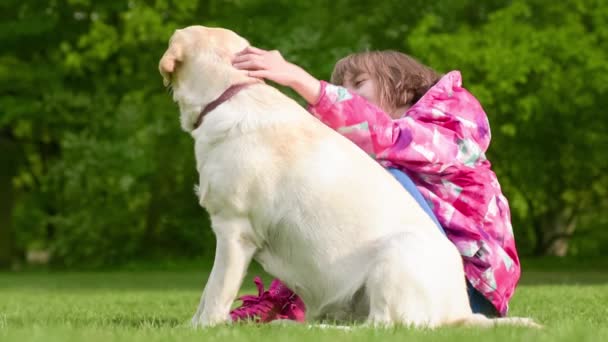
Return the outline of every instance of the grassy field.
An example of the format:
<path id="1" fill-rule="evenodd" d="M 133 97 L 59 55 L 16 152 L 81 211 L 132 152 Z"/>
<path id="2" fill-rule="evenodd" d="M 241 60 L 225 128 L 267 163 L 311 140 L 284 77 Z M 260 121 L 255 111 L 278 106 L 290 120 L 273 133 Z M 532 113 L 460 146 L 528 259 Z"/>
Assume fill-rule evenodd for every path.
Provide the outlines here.
<path id="1" fill-rule="evenodd" d="M 347 331 L 312 328 L 298 325 L 292 326 L 247 325 L 225 326 L 202 330 L 191 329 L 186 324 L 196 307 L 207 274 L 192 269 L 138 270 L 126 270 L 95 272 L 56 272 L 34 271 L 14 273 L 0 273 L 0 341 L 205 341 L 209 340 L 228 341 L 333 341 L 337 340 L 360 341 L 374 340 L 385 341 L 535 341 L 608 341 L 608 270 L 602 265 L 566 264 L 540 262 L 532 264 L 523 275 L 521 284 L 511 304 L 511 315 L 532 317 L 546 326 L 543 330 L 507 327 L 484 329 L 460 328 L 444 328 L 432 331 L 418 331 L 401 328 L 379 330 L 358 328 Z M 250 280 L 255 272 L 250 272 L 244 292 L 253 292 Z"/>

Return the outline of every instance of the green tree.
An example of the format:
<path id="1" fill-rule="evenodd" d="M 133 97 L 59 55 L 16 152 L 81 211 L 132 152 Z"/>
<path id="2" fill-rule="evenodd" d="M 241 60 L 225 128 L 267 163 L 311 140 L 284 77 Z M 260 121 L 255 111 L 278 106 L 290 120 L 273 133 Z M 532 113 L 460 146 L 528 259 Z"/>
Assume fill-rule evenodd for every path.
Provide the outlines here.
<path id="1" fill-rule="evenodd" d="M 56 264 L 104 265 L 152 255 L 212 255 L 214 243 L 205 212 L 199 208 L 191 187 L 197 181 L 190 138 L 179 129 L 177 109 L 163 87 L 156 66 L 174 29 L 195 24 L 233 29 L 258 47 L 280 50 L 286 58 L 301 65 L 320 78 L 328 79 L 335 60 L 351 52 L 369 49 L 396 49 L 411 53 L 438 70 L 462 69 L 466 85 L 478 96 L 489 114 L 495 138 L 489 154 L 512 205 L 520 245 L 540 253 L 563 253 L 563 237 L 574 236 L 574 250 L 599 251 L 608 217 L 596 214 L 606 208 L 606 161 L 602 153 L 606 123 L 599 114 L 606 102 L 606 7 L 601 1 L 573 0 L 551 4 L 538 0 L 527 2 L 502 0 L 408 1 L 389 0 L 374 3 L 345 0 L 328 1 L 258 0 L 225 1 L 221 0 L 128 1 L 54 0 L 43 3 L 31 0 L 6 0 L 0 3 L 0 109 L 0 197 L 0 265 L 32 248 L 49 248 Z"/>
<path id="2" fill-rule="evenodd" d="M 255 45 L 276 49 L 321 77 L 327 78 L 335 60 L 348 52 L 371 47 L 373 43 L 394 41 L 409 28 L 400 24 L 397 33 L 382 26 L 384 16 L 400 17 L 395 10 L 403 6 L 396 0 L 373 5 L 342 0 L 334 2 L 316 0 L 308 2 L 253 0 L 236 2 L 218 1 L 140 1 L 97 2 L 86 0 L 51 1 L 41 6 L 38 2 L 10 0 L 2 3 L 3 22 L 0 76 L 0 104 L 5 110 L 0 118 L 0 131 L 5 141 L 10 141 L 18 151 L 9 153 L 13 168 L 5 168 L 4 184 L 13 184 L 16 197 L 3 197 L 15 220 L 3 222 L 2 232 L 14 232 L 2 242 L 14 241 L 14 245 L 21 253 L 30 248 L 51 248 L 56 263 L 98 265 L 121 262 L 132 257 L 153 254 L 199 254 L 205 249 L 212 253 L 212 238 L 205 215 L 192 196 L 192 184 L 196 181 L 191 142 L 179 129 L 176 108 L 162 88 L 157 69 L 158 61 L 174 29 L 194 24 L 228 27 L 246 37 Z"/>
<path id="3" fill-rule="evenodd" d="M 607 53 L 608 49 L 608 7 L 604 2 L 592 0 L 577 0 L 548 3 L 544 1 L 513 1 L 511 5 L 490 14 L 487 20 L 475 25 L 462 23 L 456 31 L 445 31 L 440 18 L 430 14 L 407 40 L 415 54 L 422 56 L 429 64 L 442 70 L 459 69 L 463 71 L 465 84 L 480 99 L 489 115 L 494 135 L 489 154 L 505 190 L 512 203 L 515 224 L 522 245 L 533 249 L 535 254 L 565 255 L 568 250 L 568 241 L 576 234 L 597 233 L 597 213 L 607 210 L 606 196 L 608 160 L 605 156 L 608 139 L 606 135 L 607 121 L 599 110 L 607 105 L 608 75 Z M 528 241 L 532 242 L 533 246 L 525 246 Z"/>

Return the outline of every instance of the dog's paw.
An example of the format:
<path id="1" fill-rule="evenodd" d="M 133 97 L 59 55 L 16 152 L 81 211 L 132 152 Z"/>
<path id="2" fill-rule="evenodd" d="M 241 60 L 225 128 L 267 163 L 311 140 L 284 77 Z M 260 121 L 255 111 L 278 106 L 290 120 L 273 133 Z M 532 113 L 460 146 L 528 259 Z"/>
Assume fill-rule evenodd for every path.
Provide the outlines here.
<path id="1" fill-rule="evenodd" d="M 323 323 L 319 324 L 310 324 L 308 325 L 308 329 L 319 329 L 323 330 L 330 329 L 348 331 L 354 330 L 352 329 L 355 327 L 342 325 L 322 324 Z"/>
<path id="2" fill-rule="evenodd" d="M 191 320 L 191 326 L 194 328 L 204 328 L 211 327 L 219 325 L 227 324 L 231 324 L 232 320 L 228 317 L 224 317 L 218 316 L 214 317 L 201 315 L 200 317 L 194 316 Z"/>

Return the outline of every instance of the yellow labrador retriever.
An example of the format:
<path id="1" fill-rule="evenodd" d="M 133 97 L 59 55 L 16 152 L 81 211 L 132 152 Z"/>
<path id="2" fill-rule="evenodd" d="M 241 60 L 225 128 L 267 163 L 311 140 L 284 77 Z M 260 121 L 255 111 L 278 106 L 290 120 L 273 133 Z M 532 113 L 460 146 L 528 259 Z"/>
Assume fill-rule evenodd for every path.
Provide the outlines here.
<path id="1" fill-rule="evenodd" d="M 355 145 L 317 120 L 298 104 L 274 88 L 231 67 L 231 58 L 250 44 L 230 30 L 194 26 L 175 31 L 158 66 L 166 84 L 173 87 L 173 99 L 179 104 L 181 127 L 194 138 L 197 167 L 200 178 L 198 194 L 200 203 L 210 214 L 217 243 L 214 265 L 192 323 L 196 326 L 205 326 L 228 322 L 230 309 L 252 258 L 258 261 L 268 273 L 281 279 L 301 297 L 306 305 L 308 319 L 326 318 L 340 320 L 346 318 L 384 326 L 399 324 L 418 327 L 435 327 L 448 324 L 492 325 L 496 323 L 533 325 L 528 319 L 507 319 L 491 320 L 470 310 L 461 258 L 456 248 L 440 232 L 428 216 L 393 177 Z"/>

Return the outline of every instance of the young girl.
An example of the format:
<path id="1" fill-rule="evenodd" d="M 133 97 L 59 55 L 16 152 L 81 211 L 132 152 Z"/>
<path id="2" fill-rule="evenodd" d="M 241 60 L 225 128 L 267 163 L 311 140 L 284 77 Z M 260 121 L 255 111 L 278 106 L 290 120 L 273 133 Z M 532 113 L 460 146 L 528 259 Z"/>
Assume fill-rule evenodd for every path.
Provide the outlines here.
<path id="1" fill-rule="evenodd" d="M 461 74 L 456 70 L 442 76 L 408 56 L 395 51 L 367 52 L 350 55 L 337 62 L 332 75 L 331 84 L 318 80 L 299 67 L 284 60 L 278 52 L 249 47 L 235 57 L 232 64 L 252 76 L 270 80 L 293 89 L 310 104 L 309 111 L 326 124 L 351 140 L 392 173 L 436 222 L 438 226 L 456 246 L 462 255 L 472 311 L 490 316 L 504 316 L 520 275 L 520 267 L 511 226 L 509 205 L 484 153 L 490 142 L 490 130 L 486 114 L 477 100 L 461 86 Z M 268 291 L 264 291 L 261 281 L 256 277 L 259 292 L 258 296 L 245 296 L 241 307 L 230 312 L 233 320 L 254 319 L 264 322 L 279 319 L 304 320 L 304 306 L 297 296 L 277 279 L 273 281 Z"/>

